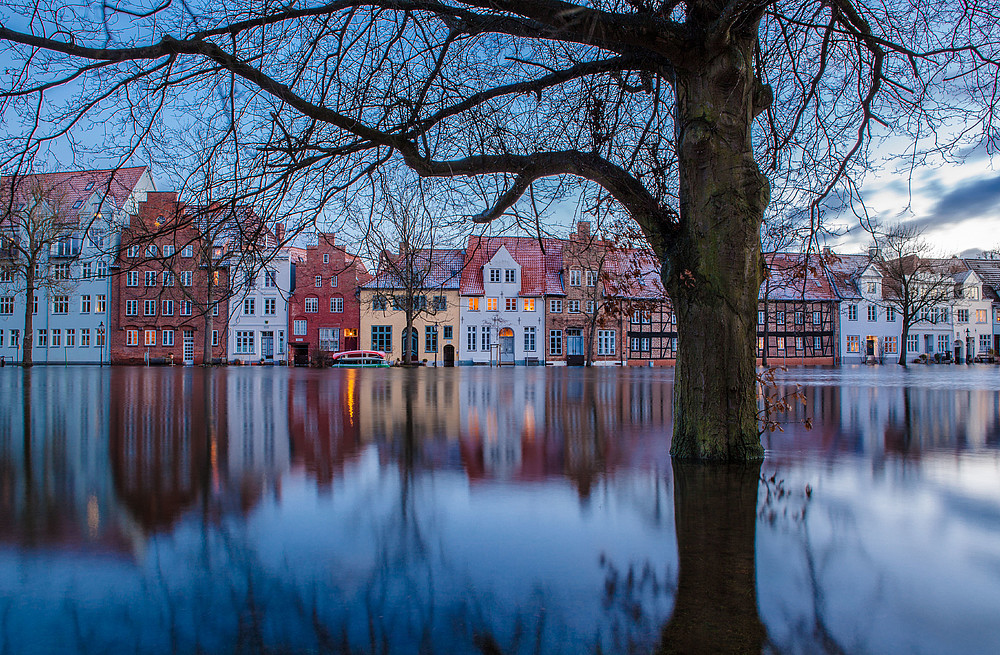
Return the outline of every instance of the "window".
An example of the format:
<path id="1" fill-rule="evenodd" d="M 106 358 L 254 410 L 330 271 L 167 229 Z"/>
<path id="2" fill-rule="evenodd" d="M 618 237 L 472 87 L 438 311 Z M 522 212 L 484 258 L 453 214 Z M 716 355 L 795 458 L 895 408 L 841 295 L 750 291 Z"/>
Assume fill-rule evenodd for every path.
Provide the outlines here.
<path id="1" fill-rule="evenodd" d="M 34 294 L 33 299 L 32 314 L 37 314 L 38 312 L 38 296 Z"/>
<path id="2" fill-rule="evenodd" d="M 0 315 L 12 315 L 14 310 L 14 297 L 8 297 L 10 296 L 0 298 Z"/>
<path id="3" fill-rule="evenodd" d="M 318 288 L 323 286 L 323 282 L 321 274 L 314 277 L 314 286 Z"/>
<path id="4" fill-rule="evenodd" d="M 82 269 L 82 276 L 84 279 L 91 278 L 93 274 L 93 267 L 92 262 L 83 262 Z"/>
<path id="5" fill-rule="evenodd" d="M 129 287 L 138 287 L 138 271 L 128 271 L 126 275 L 126 285 Z"/>
<path id="6" fill-rule="evenodd" d="M 488 325 L 483 325 L 481 329 L 482 341 L 482 350 L 486 351 L 490 350 L 491 344 L 491 327 Z"/>
<path id="7" fill-rule="evenodd" d="M 989 352 L 992 348 L 992 335 L 986 334 L 979 334 L 979 349 L 980 353 L 985 353 Z"/>
<path id="8" fill-rule="evenodd" d="M 96 295 L 95 306 L 95 313 L 106 313 L 106 295 L 100 294 Z"/>
<path id="9" fill-rule="evenodd" d="M 867 308 L 867 320 L 870 322 L 877 322 L 877 306 L 869 305 Z"/>
<path id="10" fill-rule="evenodd" d="M 913 334 L 907 335 L 907 352 L 919 352 L 919 335 Z"/>
<path id="11" fill-rule="evenodd" d="M 107 335 L 99 330 L 97 333 L 96 340 L 97 346 L 102 347 L 102 348 L 106 345 L 106 341 Z"/>
<path id="12" fill-rule="evenodd" d="M 182 248 L 181 255 L 182 257 L 189 258 L 193 256 L 193 245 L 186 245 Z"/>
<path id="13" fill-rule="evenodd" d="M 437 326 L 426 325 L 425 328 L 425 352 L 432 353 L 436 353 L 438 350 L 438 331 Z"/>
<path id="14" fill-rule="evenodd" d="M 156 244 L 149 244 L 146 249 L 146 253 L 147 257 L 156 257 L 158 250 Z"/>
<path id="15" fill-rule="evenodd" d="M 979 287 L 968 287 L 965 291 L 964 297 L 971 300 L 979 300 Z"/>
<path id="16" fill-rule="evenodd" d="M 795 340 L 795 347 L 797 351 L 802 351 L 804 348 L 804 342 L 802 337 L 796 337 Z"/>
<path id="17" fill-rule="evenodd" d="M 846 351 L 849 353 L 860 353 L 860 339 L 859 335 L 847 335 L 847 346 Z"/>
<path id="18" fill-rule="evenodd" d="M 446 296 L 439 295 L 433 297 L 433 309 L 436 311 L 443 311 L 447 309 L 447 300 Z"/>
<path id="19" fill-rule="evenodd" d="M 885 338 L 884 345 L 884 354 L 898 354 L 898 338 L 894 336 L 890 336 Z"/>
<path id="20" fill-rule="evenodd" d="M 776 311 L 776 323 L 779 325 L 784 325 L 785 323 L 786 314 L 785 311 Z"/>
<path id="21" fill-rule="evenodd" d="M 950 339 L 948 335 L 938 335 L 938 351 L 943 353 L 949 351 L 949 345 Z"/>
<path id="22" fill-rule="evenodd" d="M 339 350 L 339 343 L 340 332 L 339 328 L 319 328 L 319 350 L 324 351 L 335 352 Z"/>
<path id="23" fill-rule="evenodd" d="M 858 317 L 858 308 L 856 304 L 851 304 L 847 306 L 848 320 L 856 321 Z"/>
<path id="24" fill-rule="evenodd" d="M 97 277 L 106 277 L 108 274 L 108 266 L 107 262 L 103 260 L 99 260 L 97 263 Z"/>
<path id="25" fill-rule="evenodd" d="M 51 341 L 50 345 L 53 347 L 62 347 L 62 336 L 61 329 L 51 329 Z"/>
<path id="26" fill-rule="evenodd" d="M 165 258 L 173 256 L 175 253 L 175 246 L 171 244 L 163 245 L 162 253 Z M 171 344 L 172 346 L 172 341 Z"/>
<path id="27" fill-rule="evenodd" d="M 597 282 L 597 271 L 588 270 L 586 275 L 587 283 L 587 287 L 595 287 Z"/>
<path id="28" fill-rule="evenodd" d="M 91 309 L 91 295 L 81 295 L 81 313 L 90 313 Z"/>
<path id="29" fill-rule="evenodd" d="M 372 326 L 371 331 L 371 335 L 372 349 L 388 353 L 392 352 L 392 326 Z"/>
<path id="30" fill-rule="evenodd" d="M 263 308 L 263 314 L 267 316 L 272 316 L 276 314 L 276 298 L 265 298 Z"/>
<path id="31" fill-rule="evenodd" d="M 125 316 L 138 316 L 138 301 L 133 299 L 130 300 L 126 300 L 126 307 Z"/>
<path id="32" fill-rule="evenodd" d="M 490 283 L 500 283 L 500 269 L 490 269 Z"/>
<path id="33" fill-rule="evenodd" d="M 468 326 L 467 331 L 467 351 L 475 351 L 477 348 L 477 326 Z"/>
<path id="34" fill-rule="evenodd" d="M 156 337 L 157 331 L 154 329 L 145 329 L 144 332 L 144 346 L 148 347 L 156 345 Z"/>
<path id="35" fill-rule="evenodd" d="M 498 307 L 498 298 L 486 298 L 486 311 L 497 311 Z"/>
<path id="36" fill-rule="evenodd" d="M 9 283 L 13 281 L 13 277 L 11 271 L 6 269 L 0 269 L 0 283 Z"/>
<path id="37" fill-rule="evenodd" d="M 338 275 L 332 275 L 330 278 L 330 286 L 334 288 L 338 287 L 339 282 L 338 277 Z"/>
<path id="38" fill-rule="evenodd" d="M 186 300 L 182 300 L 180 303 L 180 310 L 179 314 L 182 316 L 188 316 L 192 315 L 192 305 L 191 301 Z"/>
<path id="39" fill-rule="evenodd" d="M 254 354 L 254 331 L 236 331 L 236 354 Z"/>
<path id="40" fill-rule="evenodd" d="M 536 328 L 533 326 L 529 326 L 524 329 L 524 350 L 527 352 L 534 352 L 536 349 Z"/>
<path id="41" fill-rule="evenodd" d="M 877 294 L 878 286 L 877 282 L 866 282 L 865 286 L 867 294 Z"/>
<path id="42" fill-rule="evenodd" d="M 344 309 L 344 299 L 341 297 L 332 297 L 330 300 L 330 313 L 343 313 Z"/>
<path id="43" fill-rule="evenodd" d="M 578 269 L 570 269 L 570 286 L 581 286 L 581 281 L 582 271 Z"/>
<path id="44" fill-rule="evenodd" d="M 568 300 L 567 303 L 567 309 L 569 313 L 580 313 L 580 300 Z"/>
<path id="45" fill-rule="evenodd" d="M 956 309 L 956 318 L 957 322 L 962 323 L 969 323 L 969 309 Z"/>
<path id="46" fill-rule="evenodd" d="M 305 299 L 304 304 L 304 311 L 307 313 L 318 313 L 318 298 L 314 297 L 310 297 Z"/>
<path id="47" fill-rule="evenodd" d="M 277 346 L 279 355 L 285 353 L 284 335 L 284 331 L 278 331 L 278 346 Z"/>
<path id="48" fill-rule="evenodd" d="M 804 311 L 795 311 L 794 314 L 794 321 L 796 325 L 804 325 Z"/>
<path id="49" fill-rule="evenodd" d="M 9 347 L 14 348 L 19 347 L 19 334 L 20 336 L 19 330 L 13 328 L 10 332 L 10 336 Z"/>
<path id="50" fill-rule="evenodd" d="M 211 336 L 212 343 L 212 347 L 217 347 L 219 344 L 219 335 L 218 330 L 212 330 L 212 338 Z"/>
<path id="51" fill-rule="evenodd" d="M 885 317 L 886 321 L 891 322 L 895 322 L 896 318 L 896 311 L 893 307 L 889 306 L 885 308 Z"/>
<path id="52" fill-rule="evenodd" d="M 785 337 L 776 337 L 776 349 L 780 354 L 784 355 L 785 347 Z"/>
<path id="53" fill-rule="evenodd" d="M 535 311 L 535 300 L 532 298 L 525 298 L 524 301 L 524 311 L 531 312 Z"/>
<path id="54" fill-rule="evenodd" d="M 89 328 L 84 328 L 80 330 L 80 347 L 90 347 L 91 343 L 91 334 Z"/>
<path id="55" fill-rule="evenodd" d="M 156 316 L 156 310 L 157 300 L 144 300 L 144 316 Z"/>
<path id="56" fill-rule="evenodd" d="M 586 303 L 586 313 L 589 315 L 594 315 L 596 308 L 596 303 L 592 300 L 588 300 Z"/>
<path id="57" fill-rule="evenodd" d="M 387 308 L 386 297 L 379 295 L 373 296 L 372 305 L 372 310 L 384 310 Z"/>
<path id="58" fill-rule="evenodd" d="M 164 287 L 173 287 L 175 284 L 175 276 L 172 272 L 168 271 L 164 271 L 162 275 L 162 283 Z"/>
<path id="59" fill-rule="evenodd" d="M 174 300 L 163 300 L 161 304 L 161 311 L 163 316 L 173 316 L 174 310 Z"/>
<path id="60" fill-rule="evenodd" d="M 126 346 L 138 346 L 138 330 L 134 329 L 127 329 L 126 332 Z"/>
<path id="61" fill-rule="evenodd" d="M 293 321 L 293 336 L 305 336 L 307 333 L 307 321 L 299 319 Z"/>
<path id="62" fill-rule="evenodd" d="M 129 258 L 134 258 L 138 257 L 140 250 L 140 246 L 136 245 L 132 245 L 127 248 L 126 256 Z"/>
<path id="63" fill-rule="evenodd" d="M 243 308 L 243 314 L 250 316 L 255 315 L 255 298 L 249 297 L 244 299 Z"/>
<path id="64" fill-rule="evenodd" d="M 263 284 L 263 288 L 272 288 L 276 287 L 276 271 L 272 269 L 269 269 L 264 271 Z"/>
<path id="65" fill-rule="evenodd" d="M 161 341 L 163 346 L 174 346 L 174 330 L 167 329 L 162 331 L 162 336 Z M 166 256 L 166 246 L 164 249 L 164 253 Z"/>
<path id="66" fill-rule="evenodd" d="M 479 298 L 469 298 L 468 305 L 468 309 L 471 311 L 479 311 Z"/>
<path id="67" fill-rule="evenodd" d="M 192 286 L 192 279 L 193 275 L 191 271 L 181 271 L 180 274 L 180 278 L 181 286 L 186 287 Z"/>
<path id="68" fill-rule="evenodd" d="M 505 269 L 505 283 L 516 283 L 516 269 Z"/>
<path id="69" fill-rule="evenodd" d="M 616 330 L 598 330 L 597 335 L 597 347 L 598 355 L 615 355 Z"/>
<path id="70" fill-rule="evenodd" d="M 757 315 L 757 325 L 763 325 L 765 320 L 765 312 L 762 310 L 758 310 Z M 637 323 L 634 316 L 632 323 Z M 635 313 L 639 315 L 639 312 Z"/>
<path id="71" fill-rule="evenodd" d="M 562 330 L 550 330 L 549 335 L 549 349 L 550 355 L 557 356 L 562 356 Z"/>
<path id="72" fill-rule="evenodd" d="M 450 325 L 444 326 L 443 331 L 443 335 L 444 339 L 448 340 L 453 339 L 453 327 Z"/>
<path id="73" fill-rule="evenodd" d="M 517 311 L 517 298 L 505 298 L 505 311 Z"/>
<path id="74" fill-rule="evenodd" d="M 988 310 L 984 309 L 976 309 L 976 323 L 984 323 L 988 322 Z"/>
<path id="75" fill-rule="evenodd" d="M 329 255 L 328 253 L 324 253 L 323 256 L 323 263 L 325 264 L 329 263 Z"/>

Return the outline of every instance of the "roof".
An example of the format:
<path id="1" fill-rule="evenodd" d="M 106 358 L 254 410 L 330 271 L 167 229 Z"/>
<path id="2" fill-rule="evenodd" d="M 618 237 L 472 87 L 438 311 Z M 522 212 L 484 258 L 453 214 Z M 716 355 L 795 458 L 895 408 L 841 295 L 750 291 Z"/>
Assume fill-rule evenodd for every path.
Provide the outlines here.
<path id="1" fill-rule="evenodd" d="M 836 296 L 842 299 L 858 299 L 862 297 L 858 284 L 860 276 L 868 269 L 872 261 L 870 255 L 858 254 L 832 254 L 828 256 L 824 256 L 822 264 L 826 271 L 832 289 Z"/>
<path id="2" fill-rule="evenodd" d="M 965 264 L 972 270 L 976 272 L 984 282 L 984 296 L 992 300 L 1000 300 L 1000 260 L 986 259 L 964 259 Z"/>
<path id="3" fill-rule="evenodd" d="M 420 287 L 430 289 L 458 289 L 462 274 L 465 257 L 465 251 L 461 249 L 420 249 L 415 251 L 415 262 L 413 266 L 422 278 Z M 398 261 L 401 255 L 384 252 L 375 277 L 363 285 L 362 288 L 377 289 L 399 289 L 407 287 L 398 275 L 400 269 L 393 267 L 393 262 Z"/>
<path id="4" fill-rule="evenodd" d="M 58 191 L 58 199 L 70 221 L 79 221 L 81 212 L 87 209 L 87 201 L 95 194 L 109 196 L 116 208 L 122 208 L 125 202 L 132 193 L 143 174 L 149 169 L 145 166 L 114 169 L 33 174 L 18 176 L 16 182 L 15 202 L 26 197 L 32 187 L 39 185 L 42 189 Z M 3 176 L 0 180 L 0 194 L 5 194 L 12 183 L 12 176 Z"/>
<path id="5" fill-rule="evenodd" d="M 769 284 L 761 284 L 760 297 L 771 301 L 776 300 L 837 300 L 837 295 L 829 278 L 825 273 L 821 259 L 814 254 L 786 253 L 763 253 L 769 272 Z"/>
<path id="6" fill-rule="evenodd" d="M 605 294 L 609 296 L 642 300 L 664 300 L 667 296 L 661 277 L 662 265 L 652 252 L 636 249 L 612 250 L 605 261 L 605 268 L 611 281 L 605 288 Z"/>
<path id="7" fill-rule="evenodd" d="M 521 296 L 564 295 L 561 277 L 563 241 L 555 239 L 510 236 L 498 237 L 488 237 L 470 236 L 466 250 L 465 265 L 462 271 L 460 285 L 460 293 L 464 295 L 484 295 L 483 276 L 483 268 L 503 245 L 521 268 Z"/>

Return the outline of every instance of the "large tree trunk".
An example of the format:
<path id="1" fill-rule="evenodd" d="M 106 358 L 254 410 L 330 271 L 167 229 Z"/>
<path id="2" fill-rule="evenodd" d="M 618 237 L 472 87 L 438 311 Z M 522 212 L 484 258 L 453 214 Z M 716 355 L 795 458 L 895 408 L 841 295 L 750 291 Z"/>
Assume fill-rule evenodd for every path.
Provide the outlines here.
<path id="1" fill-rule="evenodd" d="M 24 320 L 24 333 L 21 338 L 22 350 L 22 355 L 21 359 L 23 367 L 29 367 L 33 366 L 33 314 L 34 296 L 36 291 L 35 287 L 34 264 L 29 262 L 26 272 L 26 300 Z"/>
<path id="2" fill-rule="evenodd" d="M 676 457 L 727 460 L 751 460 L 764 456 L 757 429 L 756 376 L 756 313 L 763 270 L 759 231 L 769 198 L 769 184 L 756 165 L 751 143 L 751 126 L 755 113 L 770 100 L 755 78 L 753 69 L 754 33 L 732 37 L 734 45 L 693 56 L 695 62 L 685 72 L 678 72 L 676 80 L 680 215 L 676 244 L 667 255 L 662 277 L 677 311 L 679 344 L 674 392 L 674 429 L 671 454 Z"/>

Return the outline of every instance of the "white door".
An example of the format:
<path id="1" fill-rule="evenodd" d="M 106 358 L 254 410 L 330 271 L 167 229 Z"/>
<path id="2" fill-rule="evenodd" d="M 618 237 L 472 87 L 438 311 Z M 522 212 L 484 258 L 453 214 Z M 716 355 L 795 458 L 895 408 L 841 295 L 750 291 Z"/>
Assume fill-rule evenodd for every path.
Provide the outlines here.
<path id="1" fill-rule="evenodd" d="M 183 330 L 183 357 L 185 365 L 193 365 L 194 361 L 194 337 L 193 330 Z"/>

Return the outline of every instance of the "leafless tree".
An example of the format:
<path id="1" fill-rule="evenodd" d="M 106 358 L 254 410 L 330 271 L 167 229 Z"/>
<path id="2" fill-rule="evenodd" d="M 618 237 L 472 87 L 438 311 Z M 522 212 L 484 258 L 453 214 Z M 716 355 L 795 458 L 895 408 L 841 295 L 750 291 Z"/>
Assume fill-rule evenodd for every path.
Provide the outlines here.
<path id="1" fill-rule="evenodd" d="M 672 452 L 680 458 L 753 459 L 762 457 L 755 416 L 756 310 L 763 273 L 759 229 L 769 204 L 805 207 L 814 228 L 825 200 L 835 192 L 857 204 L 858 184 L 879 136 L 903 137 L 913 167 L 977 136 L 994 146 L 1000 119 L 995 112 L 999 30 L 993 5 L 972 0 L 863 3 L 856 0 L 603 0 L 591 4 L 551 0 L 339 0 L 319 5 L 262 3 L 244 0 L 219 6 L 187 2 L 104 8 L 99 13 L 66 10 L 63 0 L 14 0 L 0 13 L 0 42 L 17 60 L 0 93 L 6 115 L 22 129 L 10 130 L 0 162 L 9 169 L 33 158 L 94 117 L 123 124 L 125 155 L 176 115 L 215 126 L 200 148 L 229 158 L 231 179 L 259 179 L 251 188 L 271 206 L 287 196 L 319 213 L 332 196 L 351 192 L 383 164 L 403 164 L 420 176 L 442 179 L 442 205 L 482 223 L 499 219 L 526 195 L 579 192 L 611 205 L 637 222 L 663 266 L 662 277 L 677 313 L 679 340 Z M 69 102 L 46 102 L 60 86 L 73 94 Z"/>
<path id="2" fill-rule="evenodd" d="M 884 295 L 880 305 L 891 309 L 901 316 L 902 328 L 898 363 L 905 367 L 907 363 L 907 341 L 910 328 L 925 315 L 938 321 L 940 305 L 946 305 L 954 298 L 954 281 L 949 272 L 943 270 L 932 258 L 932 245 L 921 237 L 921 230 L 902 224 L 895 224 L 883 230 L 876 230 L 871 250 L 874 263 L 883 275 L 883 284 L 888 291 Z"/>

